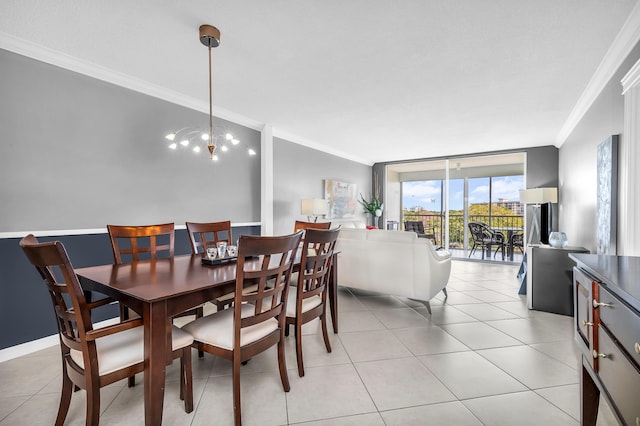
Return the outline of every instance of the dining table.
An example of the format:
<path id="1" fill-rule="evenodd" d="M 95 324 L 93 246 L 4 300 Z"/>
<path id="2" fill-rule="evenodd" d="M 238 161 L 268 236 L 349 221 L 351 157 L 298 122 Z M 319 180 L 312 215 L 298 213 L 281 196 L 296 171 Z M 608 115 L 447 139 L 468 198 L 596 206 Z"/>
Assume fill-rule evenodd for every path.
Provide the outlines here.
<path id="1" fill-rule="evenodd" d="M 113 264 L 79 268 L 75 271 L 84 290 L 102 293 L 126 305 L 141 315 L 144 329 L 144 408 L 146 425 L 161 425 L 162 419 L 166 366 L 172 362 L 171 349 L 171 317 L 235 290 L 236 270 L 236 262 L 228 262 L 214 265 L 202 264 L 202 254 L 192 254 L 163 259 L 134 261 L 126 264 Z M 338 253 L 334 252 L 331 266 L 328 291 L 329 307 L 334 333 L 338 333 L 337 298 L 337 269 Z M 294 263 L 294 270 L 300 268 L 299 254 Z"/>

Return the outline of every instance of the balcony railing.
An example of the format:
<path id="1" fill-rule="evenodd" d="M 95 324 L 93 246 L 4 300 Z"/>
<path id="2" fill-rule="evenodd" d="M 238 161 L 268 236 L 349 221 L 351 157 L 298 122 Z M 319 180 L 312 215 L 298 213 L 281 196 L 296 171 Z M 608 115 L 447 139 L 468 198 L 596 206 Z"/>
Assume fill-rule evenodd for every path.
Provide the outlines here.
<path id="1" fill-rule="evenodd" d="M 524 217 L 521 215 L 468 215 L 468 222 L 482 222 L 488 225 L 497 232 L 503 233 L 506 241 L 508 232 L 507 228 L 514 230 L 524 230 Z M 444 214 L 427 214 L 411 213 L 407 215 L 403 213 L 403 224 L 405 220 L 414 221 L 422 221 L 426 232 L 429 233 L 432 229 L 435 234 L 438 245 L 444 243 Z M 465 231 L 463 214 L 449 214 L 449 244 L 451 248 L 463 248 Z M 468 243 L 472 243 L 470 233 L 467 233 Z"/>

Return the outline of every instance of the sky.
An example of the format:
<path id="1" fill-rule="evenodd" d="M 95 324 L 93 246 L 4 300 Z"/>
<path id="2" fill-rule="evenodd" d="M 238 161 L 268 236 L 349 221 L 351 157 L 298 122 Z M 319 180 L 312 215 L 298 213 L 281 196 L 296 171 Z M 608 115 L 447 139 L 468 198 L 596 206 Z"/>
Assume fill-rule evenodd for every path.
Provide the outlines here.
<path id="1" fill-rule="evenodd" d="M 403 182 L 403 208 L 410 208 L 416 206 L 420 206 L 424 209 L 432 211 L 441 211 L 441 180 L 435 181 L 425 181 Z M 524 176 L 518 176 L 493 177 L 492 188 L 493 192 L 492 201 L 496 201 L 501 198 L 511 201 L 519 201 L 519 190 L 524 188 Z M 469 204 L 480 203 L 485 203 L 489 201 L 490 178 L 469 178 Z M 450 210 L 462 210 L 464 200 L 463 179 L 455 179 L 450 181 Z"/>

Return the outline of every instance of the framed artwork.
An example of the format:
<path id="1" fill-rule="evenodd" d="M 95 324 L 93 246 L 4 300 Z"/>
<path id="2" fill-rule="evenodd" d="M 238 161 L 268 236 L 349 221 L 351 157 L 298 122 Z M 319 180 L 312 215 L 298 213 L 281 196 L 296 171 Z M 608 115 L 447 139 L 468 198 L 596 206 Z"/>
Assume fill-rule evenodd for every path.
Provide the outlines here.
<path id="1" fill-rule="evenodd" d="M 329 210 L 327 217 L 334 219 L 355 217 L 357 207 L 356 184 L 337 181 L 335 180 L 325 180 L 325 198 L 328 202 Z"/>
<path id="2" fill-rule="evenodd" d="M 596 246 L 597 254 L 616 255 L 617 205 L 617 186 L 618 146 L 619 135 L 613 135 L 597 146 L 597 195 L 596 218 L 597 225 L 596 234 Z"/>

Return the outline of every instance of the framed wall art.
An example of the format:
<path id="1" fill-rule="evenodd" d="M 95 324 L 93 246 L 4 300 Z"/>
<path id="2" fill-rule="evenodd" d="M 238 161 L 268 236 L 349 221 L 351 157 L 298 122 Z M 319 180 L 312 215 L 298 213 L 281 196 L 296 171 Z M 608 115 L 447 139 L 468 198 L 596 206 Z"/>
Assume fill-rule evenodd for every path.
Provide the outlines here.
<path id="1" fill-rule="evenodd" d="M 617 209 L 617 187 L 618 145 L 619 135 L 612 135 L 597 146 L 597 180 L 596 233 L 596 246 L 597 254 L 616 255 Z"/>
<path id="2" fill-rule="evenodd" d="M 333 219 L 348 218 L 355 217 L 357 207 L 356 184 L 327 179 L 325 182 L 325 198 L 328 202 L 329 210 L 327 217 Z"/>

